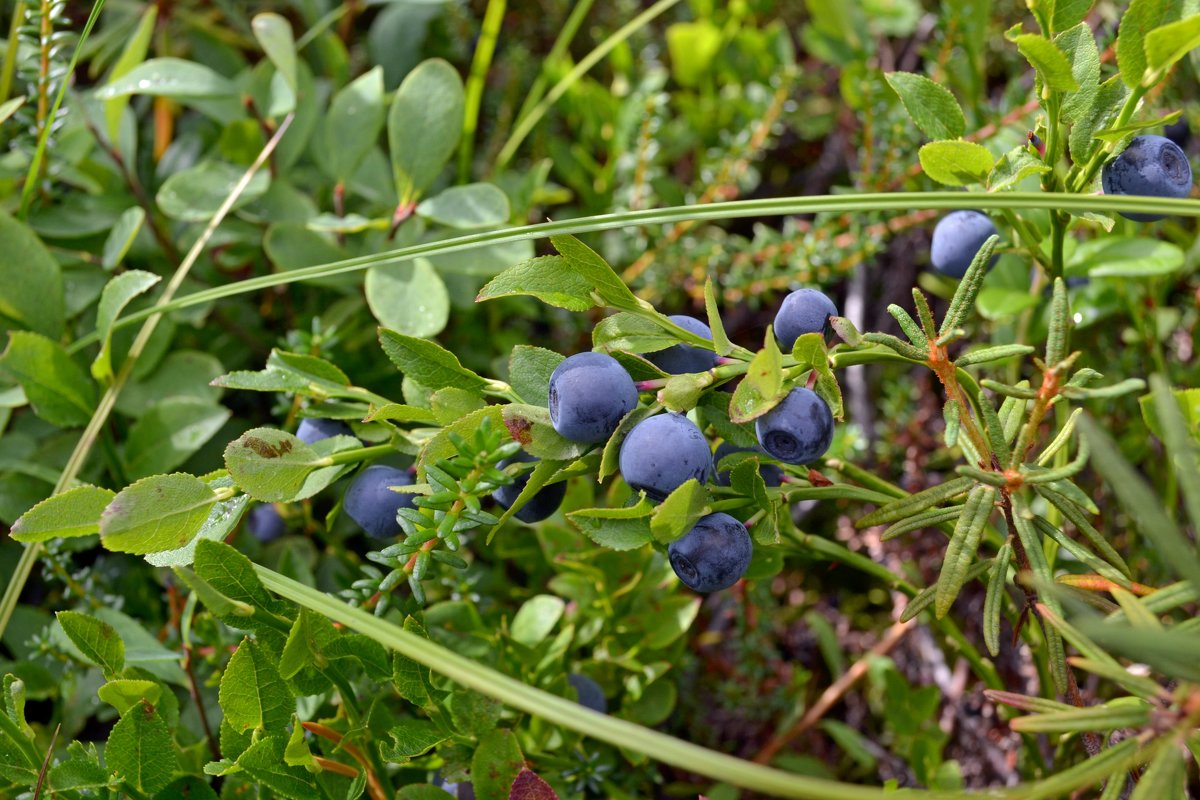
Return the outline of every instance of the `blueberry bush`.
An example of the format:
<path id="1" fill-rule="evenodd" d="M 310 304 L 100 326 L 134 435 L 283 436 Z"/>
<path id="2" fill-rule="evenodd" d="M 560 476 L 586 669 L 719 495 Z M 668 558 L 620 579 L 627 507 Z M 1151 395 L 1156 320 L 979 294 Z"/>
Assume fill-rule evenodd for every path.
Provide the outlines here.
<path id="1" fill-rule="evenodd" d="M 0 70 L 0 505 L 0 798 L 467 798 L 1116 798 L 1186 800 L 1200 785 L 1200 375 L 1194 125 L 1200 124 L 1200 10 L 1194 2 L 781 0 L 290 2 L 12 0 Z"/>

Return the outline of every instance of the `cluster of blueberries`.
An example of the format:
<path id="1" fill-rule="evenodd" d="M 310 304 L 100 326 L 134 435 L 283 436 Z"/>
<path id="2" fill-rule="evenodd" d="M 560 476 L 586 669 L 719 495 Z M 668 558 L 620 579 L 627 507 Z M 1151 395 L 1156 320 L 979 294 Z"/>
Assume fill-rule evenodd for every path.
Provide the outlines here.
<path id="1" fill-rule="evenodd" d="M 1102 172 L 1102 185 L 1105 194 L 1161 197 L 1183 199 L 1189 196 L 1193 183 L 1193 174 L 1187 156 L 1178 144 L 1170 138 L 1156 135 L 1143 135 L 1134 138 L 1121 154 L 1104 165 Z M 997 229 L 986 215 L 978 211 L 964 210 L 951 212 L 940 220 L 934 230 L 931 246 L 931 261 L 935 270 L 952 278 L 961 279 L 984 241 L 997 233 Z M 1144 222 L 1162 219 L 1161 215 L 1120 212 L 1127 219 Z M 998 256 L 994 256 L 988 266 L 994 263 Z"/>
<path id="2" fill-rule="evenodd" d="M 619 449 L 618 468 L 628 486 L 659 502 L 691 478 L 705 484 L 712 475 L 717 485 L 729 485 L 729 472 L 714 474 L 714 465 L 730 454 L 747 450 L 723 442 L 714 453 L 700 428 L 684 414 L 665 412 L 642 420 L 630 430 Z M 614 357 L 599 352 L 584 352 L 565 358 L 549 377 L 548 404 L 552 425 L 558 434 L 577 443 L 598 444 L 609 440 L 623 418 L 638 406 L 639 392 L 632 378 Z M 702 517 L 688 533 L 668 546 L 669 561 L 680 580 L 697 592 L 714 592 L 734 585 L 748 569 L 754 548 L 746 526 L 725 512 Z M 762 453 L 789 464 L 808 464 L 823 455 L 833 441 L 834 421 L 830 408 L 812 389 L 797 387 L 754 423 Z M 377 463 L 361 471 L 345 492 L 342 509 L 370 536 L 389 539 L 400 532 L 396 511 L 412 505 L 413 495 L 392 491 L 390 487 L 412 485 L 410 471 Z M 789 352 L 798 338 L 806 333 L 824 333 L 837 308 L 827 296 L 813 289 L 800 289 L 786 296 L 773 322 L 780 348 Z M 717 355 L 711 350 L 680 344 L 646 356 L 665 373 L 673 375 L 704 372 L 717 366 Z M 565 497 L 565 482 L 546 485 L 513 515 L 525 523 L 535 523 L 555 514 Z M 265 541 L 281 534 L 284 526 L 273 506 L 258 506 L 250 512 L 249 530 Z M 296 436 L 307 443 L 334 435 L 351 433 L 349 427 L 337 420 L 304 419 Z M 527 485 L 528 472 L 492 494 L 499 505 L 508 509 Z M 698 318 L 671 316 L 673 323 L 709 340 L 712 331 Z M 783 472 L 776 464 L 766 463 L 759 470 L 768 485 L 779 486 Z M 497 465 L 502 469 L 514 462 L 531 462 L 537 459 L 523 451 Z"/>

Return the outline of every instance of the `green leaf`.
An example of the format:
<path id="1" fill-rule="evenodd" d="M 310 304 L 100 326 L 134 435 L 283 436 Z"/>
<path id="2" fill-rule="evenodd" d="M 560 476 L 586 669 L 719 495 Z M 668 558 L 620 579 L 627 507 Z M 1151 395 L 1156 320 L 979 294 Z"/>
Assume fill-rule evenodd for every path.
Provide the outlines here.
<path id="1" fill-rule="evenodd" d="M 197 544 L 194 565 L 195 574 L 227 598 L 255 609 L 260 609 L 270 612 L 277 610 L 280 604 L 265 589 L 259 579 L 250 560 L 234 548 L 220 541 L 202 540 Z"/>
<path id="2" fill-rule="evenodd" d="M 322 617 L 305 608 L 301 607 L 289 633 L 277 665 L 280 676 L 285 679 L 292 679 L 302 670 L 317 663 L 318 658 L 324 663 L 323 651 L 336 634 L 331 624 Z"/>
<path id="3" fill-rule="evenodd" d="M 101 264 L 107 270 L 114 270 L 124 259 L 141 229 L 145 219 L 145 212 L 141 207 L 135 206 L 123 212 L 109 233 L 103 246 Z M 151 273 L 139 273 L 145 275 Z M 110 287 L 114 281 L 110 281 Z"/>
<path id="4" fill-rule="evenodd" d="M 1096 0 L 1054 0 L 1051 18 L 1051 26 L 1053 31 L 1064 31 L 1075 26 L 1085 18 Z"/>
<path id="5" fill-rule="evenodd" d="M 729 405 L 729 419 L 735 423 L 743 423 L 751 421 L 774 408 L 784 397 L 782 357 L 772 331 L 768 330 L 763 349 L 756 353 L 748 365 L 746 374 L 735 389 Z"/>
<path id="6" fill-rule="evenodd" d="M 393 403 L 388 403 L 373 409 L 363 418 L 366 422 L 384 420 L 400 423 L 410 423 L 433 424 L 437 422 L 437 417 L 430 409 L 409 405 Z"/>
<path id="7" fill-rule="evenodd" d="M 1130 796 L 1130 800 L 1165 800 L 1169 798 L 1183 798 L 1187 796 L 1187 774 L 1188 766 L 1181 749 L 1168 740 L 1157 752 L 1140 778 Z M 1139 724 L 1128 727 L 1141 727 Z M 1109 780 L 1118 780 L 1116 776 Z"/>
<path id="8" fill-rule="evenodd" d="M 462 80 L 455 68 L 442 59 L 429 59 L 421 63 L 407 75 L 394 96 L 387 118 L 389 147 L 397 191 L 401 204 L 414 203 L 433 182 L 458 145 L 463 125 L 465 99 Z"/>
<path id="9" fill-rule="evenodd" d="M 227 721 L 238 732 L 257 730 L 270 733 L 279 732 L 288 724 L 295 710 L 295 702 L 274 663 L 275 659 L 261 645 L 249 638 L 244 638 L 231 658 L 221 678 L 219 693 L 219 701 Z"/>
<path id="10" fill-rule="evenodd" d="M 1072 74 L 1079 86 L 1078 90 L 1068 93 L 1064 96 L 1060 114 L 1064 121 L 1075 122 L 1085 119 L 1090 111 L 1099 89 L 1100 65 L 1099 52 L 1092 29 L 1085 23 L 1081 22 L 1068 29 L 1056 28 L 1063 31 L 1054 40 L 1056 45 L 1066 54 L 1072 65 Z"/>
<path id="11" fill-rule="evenodd" d="M 719 313 L 714 286 L 711 278 L 706 278 L 704 294 L 707 320 L 712 336 L 714 351 L 720 356 L 727 356 L 733 349 L 733 345 L 730 341 Z"/>
<path id="12" fill-rule="evenodd" d="M 131 679 L 118 679 L 111 680 L 100 687 L 97 692 L 99 699 L 117 709 L 119 714 L 123 715 L 143 701 L 152 706 L 157 704 L 162 693 L 163 686 L 155 681 Z"/>
<path id="13" fill-rule="evenodd" d="M 721 29 L 705 18 L 693 21 L 673 23 L 666 28 L 665 34 L 672 76 L 682 87 L 696 87 L 707 72 L 721 47 L 723 38 Z"/>
<path id="14" fill-rule="evenodd" d="M 368 269 L 365 278 L 365 292 L 368 305 L 376 319 L 385 327 L 410 336 L 427 337 L 436 335 L 444 329 L 449 318 L 450 300 L 446 286 L 428 259 L 418 258 L 410 261 L 379 264 Z"/>
<path id="15" fill-rule="evenodd" d="M 526 345 L 515 345 L 509 359 L 508 380 L 517 394 L 528 403 L 539 405 L 548 405 L 548 389 L 550 376 L 565 357 L 557 352 L 538 347 Z"/>
<path id="16" fill-rule="evenodd" d="M 0 313 L 24 327 L 53 339 L 58 339 L 62 334 L 64 326 L 64 287 L 60 266 L 39 238 L 27 225 L 0 211 L 0 241 L 5 242 L 0 252 Z"/>
<path id="17" fill-rule="evenodd" d="M 178 761 L 169 730 L 160 712 L 154 707 L 144 701 L 125 713 L 110 732 L 105 749 L 105 760 L 110 771 L 132 788 L 144 794 L 153 794 L 169 785 L 178 765 Z"/>
<path id="18" fill-rule="evenodd" d="M 1130 122 L 1124 125 L 1104 128 L 1093 133 L 1093 138 L 1109 143 L 1119 143 L 1127 139 L 1130 135 L 1144 130 L 1157 129 L 1175 123 L 1182 115 L 1182 111 L 1176 111 L 1159 118 L 1153 118 Z"/>
<path id="19" fill-rule="evenodd" d="M 286 748 L 286 739 L 281 736 L 267 736 L 254 743 L 238 758 L 237 763 L 253 780 L 277 794 L 291 800 L 313 800 L 324 796 L 314 776 L 301 767 L 287 765 L 284 760 L 284 752 Z"/>
<path id="20" fill-rule="evenodd" d="M 1121 18 L 1116 45 L 1117 60 L 1120 79 L 1131 89 L 1138 87 L 1146 76 L 1148 65 L 1146 49 L 1146 37 L 1151 31 L 1179 19 L 1182 4 L 1177 0 L 1131 0 Z M 1163 50 L 1159 50 L 1159 58 L 1163 57 Z"/>
<path id="21" fill-rule="evenodd" d="M 968 490 L 972 484 L 971 478 L 958 477 L 887 504 L 858 520 L 855 526 L 861 528 L 899 521 L 931 508 Z"/>
<path id="22" fill-rule="evenodd" d="M 563 256 L 540 256 L 517 264 L 503 271 L 481 288 L 476 298 L 477 302 L 502 297 L 527 295 L 535 297 L 549 305 L 576 312 L 585 311 L 595 306 L 603 306 L 592 295 L 592 285 L 581 275 L 572 269 L 568 261 Z"/>
<path id="23" fill-rule="evenodd" d="M 100 524 L 101 542 L 110 551 L 142 555 L 178 548 L 188 543 L 204 523 L 218 497 L 202 480 L 190 475 L 178 473 L 146 478 L 136 482 L 119 492 L 102 514 Z"/>
<path id="24" fill-rule="evenodd" d="M 417 461 L 418 477 L 419 481 L 424 480 L 424 472 L 426 464 L 435 464 L 440 460 L 453 457 L 459 451 L 449 435 L 454 434 L 469 440 L 485 421 L 496 429 L 503 425 L 502 411 L 504 407 L 500 405 L 489 405 L 476 411 L 445 427 L 425 443 L 420 452 Z"/>
<path id="25" fill-rule="evenodd" d="M 518 404 L 505 404 L 502 413 L 503 421 L 512 439 L 520 443 L 527 452 L 541 459 L 564 460 L 571 460 L 585 453 L 592 446 L 567 440 L 554 430 L 548 409 L 541 406 Z"/>
<path id="26" fill-rule="evenodd" d="M 964 135 L 966 123 L 964 115 L 956 99 L 947 88 L 921 75 L 907 72 L 884 73 L 887 82 L 897 94 L 917 127 L 931 139 L 956 139 Z"/>
<path id="27" fill-rule="evenodd" d="M 1030 354 L 1036 349 L 1028 345 L 1010 344 L 972 349 L 963 354 L 956 360 L 956 364 L 961 367 L 1009 359 Z"/>
<path id="28" fill-rule="evenodd" d="M 171 175 L 163 182 L 156 195 L 156 202 L 163 213 L 170 218 L 186 222 L 208 222 L 231 194 L 245 173 L 244 168 L 217 161 L 204 161 Z M 266 169 L 257 171 L 233 204 L 233 209 L 241 208 L 262 196 L 270 186 L 270 172 Z"/>
<path id="29" fill-rule="evenodd" d="M 844 416 L 843 398 L 840 387 L 829 363 L 828 352 L 823 334 L 815 332 L 801 335 L 794 344 L 791 355 L 800 367 L 816 370 L 817 376 L 814 390 L 829 406 L 835 420 L 842 420 Z"/>
<path id="30" fill-rule="evenodd" d="M 1015 189 L 1020 182 L 1029 177 L 1046 173 L 1051 169 L 1045 162 L 1033 155 L 1025 145 L 1018 145 L 997 160 L 987 178 L 987 191 L 994 192 Z"/>
<path id="31" fill-rule="evenodd" d="M 121 54 L 110 71 L 108 79 L 110 83 L 128 74 L 132 69 L 145 60 L 155 28 L 158 9 L 156 5 L 147 5 L 133 33 L 129 38 Z M 105 129 L 110 142 L 117 142 L 120 138 L 120 123 L 129 102 L 128 94 L 103 101 Z"/>
<path id="32" fill-rule="evenodd" d="M 535 647 L 547 637 L 561 618 L 565 609 L 565 602 L 560 598 L 552 595 L 538 594 L 523 603 L 510 623 L 510 635 L 513 640 L 528 647 Z"/>
<path id="33" fill-rule="evenodd" d="M 42 542 L 58 538 L 71 538 L 98 533 L 101 514 L 115 495 L 111 490 L 88 485 L 84 485 L 66 491 L 43 500 L 24 514 L 12 525 L 10 533 L 14 540 L 25 543 Z"/>
<path id="34" fill-rule="evenodd" d="M 511 212 L 508 196 L 496 185 L 484 182 L 450 187 L 433 197 L 424 200 L 418 204 L 415 210 L 418 215 L 432 222 L 459 229 L 489 228 L 504 224 L 510 219 Z"/>
<path id="35" fill-rule="evenodd" d="M 1084 163 L 1090 159 L 1100 145 L 1093 135 L 1096 131 L 1103 129 L 1115 120 L 1129 92 L 1119 76 L 1114 76 L 1100 84 L 1086 111 L 1078 111 L 1076 123 L 1072 125 L 1069 137 L 1069 148 L 1072 160 L 1076 163 Z"/>
<path id="36" fill-rule="evenodd" d="M 1164 443 L 1171 458 L 1181 486 L 1188 515 L 1194 527 L 1200 525 L 1200 467 L 1197 460 L 1197 444 L 1200 440 L 1196 423 L 1190 412 L 1194 410 L 1192 404 L 1200 400 L 1200 392 L 1195 390 L 1173 391 L 1161 375 L 1152 375 L 1150 381 L 1153 399 L 1153 413 L 1161 433 L 1157 434 Z M 1143 404 L 1143 415 L 1147 407 Z"/>
<path id="37" fill-rule="evenodd" d="M 291 24 L 283 17 L 276 13 L 266 12 L 255 15 L 251 21 L 251 27 L 254 35 L 268 58 L 293 92 L 297 89 L 296 67 L 297 55 Z"/>
<path id="38" fill-rule="evenodd" d="M 1016 718 L 1009 723 L 1014 730 L 1030 733 L 1060 733 L 1094 731 L 1105 731 L 1128 727 L 1141 728 L 1148 722 L 1150 707 L 1143 702 L 1129 703 L 1115 701 L 1111 703 L 1066 711 L 1055 711 Z M 1148 797 L 1167 797 L 1171 795 L 1149 795 Z"/>
<path id="39" fill-rule="evenodd" d="M 434 342 L 381 328 L 379 332 L 380 343 L 386 355 L 405 376 L 432 390 L 452 386 L 481 394 L 487 385 L 485 379 L 461 365 L 457 357 Z"/>
<path id="40" fill-rule="evenodd" d="M 151 59 L 137 65 L 121 76 L 115 78 L 95 93 L 98 99 L 105 100 L 135 94 L 163 96 L 179 99 L 236 97 L 237 89 L 233 82 L 221 76 L 211 69 L 199 63 L 183 59 L 166 57 Z"/>
<path id="41" fill-rule="evenodd" d="M 289 433 L 271 428 L 254 428 L 227 445 L 224 454 L 225 465 L 236 485 L 252 497 L 263 502 L 292 501 L 310 496 L 328 484 L 346 469 L 348 465 L 328 465 L 326 460 L 329 448 L 346 449 L 359 446 L 353 437 L 333 437 L 308 445 Z M 347 440 L 344 448 L 338 440 Z"/>
<path id="42" fill-rule="evenodd" d="M 240 494 L 227 500 L 217 502 L 195 536 L 186 544 L 178 548 L 145 555 L 145 559 L 149 564 L 159 567 L 178 567 L 187 566 L 193 563 L 196 548 L 200 541 L 209 540 L 223 541 L 239 522 L 249 499 L 246 495 Z M 210 482 L 210 487 L 232 487 L 232 481 L 227 476 Z"/>
<path id="43" fill-rule="evenodd" d="M 1000 644 L 1000 628 L 1008 577 L 1008 571 L 1014 549 L 1007 540 L 1001 547 L 990 566 L 988 583 L 984 608 L 984 640 L 989 653 L 994 657 L 998 656 Z"/>
<path id="44" fill-rule="evenodd" d="M 926 174 L 935 181 L 950 186 L 963 186 L 975 183 L 984 183 L 992 169 L 994 162 L 992 155 L 985 147 L 971 142 L 952 140 L 945 140 L 926 143 L 921 147 L 918 154 L 921 165 Z"/>
<path id="45" fill-rule="evenodd" d="M 607 262 L 596 252 L 572 235 L 556 235 L 550 237 L 551 243 L 563 257 L 571 269 L 591 286 L 591 291 L 607 305 L 614 308 L 630 311 L 645 311 L 646 307 L 643 301 L 639 301 Z"/>
<path id="46" fill-rule="evenodd" d="M 378 140 L 385 118 L 384 93 L 384 73 L 382 67 L 376 66 L 350 83 L 335 94 L 326 115 L 322 118 L 317 138 L 319 152 L 318 161 L 336 181 L 346 182 L 352 178 Z"/>
<path id="47" fill-rule="evenodd" d="M 35 412 L 47 422 L 62 427 L 74 427 L 86 425 L 90 419 L 95 405 L 95 388 L 85 372 L 67 353 L 61 345 L 39 334 L 25 331 L 12 331 L 10 335 L 8 346 L 0 357 L 0 374 L 21 384 Z"/>
<path id="48" fill-rule="evenodd" d="M 974 560 L 986 526 L 992 511 L 997 489 L 986 485 L 976 485 L 969 494 L 945 553 L 938 581 L 935 605 L 935 615 L 940 619 L 946 615 L 966 580 L 967 572 Z"/>
<path id="49" fill-rule="evenodd" d="M 1152 238 L 1108 236 L 1081 243 L 1077 248 L 1068 266 L 1068 275 L 1087 275 L 1091 277 L 1136 278 L 1171 274 L 1181 269 L 1185 263 L 1184 253 L 1179 247 L 1169 242 Z"/>
<path id="50" fill-rule="evenodd" d="M 1153 83 L 1185 55 L 1200 46 L 1200 14 L 1195 14 L 1187 18 L 1151 30 L 1145 37 L 1144 46 L 1149 83 Z"/>
<path id="51" fill-rule="evenodd" d="M 61 611 L 56 614 L 56 618 L 66 635 L 82 654 L 86 661 L 100 667 L 107 680 L 113 680 L 125 667 L 125 650 L 124 643 L 113 627 L 94 617 L 71 611 Z"/>
<path id="52" fill-rule="evenodd" d="M 707 504 L 708 494 L 704 486 L 694 479 L 689 479 L 672 492 L 655 510 L 650 521 L 651 533 L 656 541 L 666 544 L 676 540 L 691 530 L 699 519 L 711 511 Z"/>
<path id="53" fill-rule="evenodd" d="M 566 514 L 568 521 L 597 544 L 611 550 L 621 551 L 635 549 L 653 540 L 649 519 L 655 508 L 653 504 L 643 498 L 636 505 L 624 508 L 597 508 L 576 510 Z"/>
<path id="54" fill-rule="evenodd" d="M 410 718 L 400 719 L 388 732 L 393 739 L 392 743 L 383 745 L 382 754 L 385 760 L 394 763 L 403 763 L 414 757 L 422 754 L 449 738 L 447 734 L 441 732 L 436 724 L 427 720 Z"/>
<path id="55" fill-rule="evenodd" d="M 1080 87 L 1073 74 L 1071 63 L 1054 42 L 1036 34 L 1017 35 L 1013 40 L 1020 51 L 1037 71 L 1041 79 L 1051 90 L 1059 92 L 1076 92 Z"/>
<path id="56" fill-rule="evenodd" d="M 509 790 L 516 777 L 524 767 L 524 759 L 515 734 L 510 730 L 501 728 L 493 731 L 481 739 L 474 753 L 471 764 L 471 776 L 476 795 L 482 798 L 503 798 L 508 797 Z"/>
<path id="57" fill-rule="evenodd" d="M 593 328 L 592 337 L 594 349 L 604 352 L 624 351 L 634 353 L 650 353 L 659 351 L 678 344 L 679 339 L 666 330 L 653 319 L 629 312 L 619 312 L 602 320 Z"/>
<path id="58" fill-rule="evenodd" d="M 218 402 L 222 393 L 220 388 L 209 384 L 221 375 L 224 370 L 220 362 L 213 355 L 192 350 L 176 350 L 167 355 L 147 378 L 128 382 L 116 401 L 116 408 L 120 413 L 136 418 L 147 412 L 154 406 L 167 399 L 185 397 L 203 400 L 213 404 Z"/>
<path id="59" fill-rule="evenodd" d="M 130 480 L 168 472 L 180 466 L 215 435 L 230 417 L 232 412 L 222 406 L 191 398 L 172 398 L 162 402 L 136 421 L 129 430 L 124 451 L 125 473 Z"/>

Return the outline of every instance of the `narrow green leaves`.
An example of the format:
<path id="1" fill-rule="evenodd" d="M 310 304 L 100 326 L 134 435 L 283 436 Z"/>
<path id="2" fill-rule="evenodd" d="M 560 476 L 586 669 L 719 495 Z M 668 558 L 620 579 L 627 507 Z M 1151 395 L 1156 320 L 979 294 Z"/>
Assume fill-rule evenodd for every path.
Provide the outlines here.
<path id="1" fill-rule="evenodd" d="M 1037 714 L 1013 719 L 1010 724 L 1014 730 L 1030 733 L 1063 733 L 1093 731 L 1106 731 L 1121 728 L 1141 728 L 1147 723 L 1151 708 L 1141 701 L 1125 702 L 1126 697 L 1107 704 L 1085 708 Z M 1149 795 L 1146 797 L 1167 797 L 1171 795 Z"/>
<path id="2" fill-rule="evenodd" d="M 295 704 L 275 665 L 275 659 L 263 649 L 262 645 L 249 638 L 244 638 L 231 659 L 221 678 L 219 700 L 227 722 L 237 731 L 257 730 L 274 733 L 282 730 L 291 719 Z"/>
<path id="3" fill-rule="evenodd" d="M 57 538 L 71 538 L 98 533 L 102 513 L 116 494 L 108 489 L 84 485 L 52 496 L 34 506 L 14 523 L 10 532 L 13 539 L 25 543 L 42 542 Z"/>
<path id="4" fill-rule="evenodd" d="M 57 612 L 56 617 L 64 632 L 87 661 L 101 668 L 106 678 L 111 680 L 117 677 L 124 668 L 125 662 L 125 649 L 124 642 L 113 627 L 94 617 L 70 611 Z"/>
<path id="5" fill-rule="evenodd" d="M 982 364 L 1027 355 L 1035 351 L 1032 346 L 1017 344 L 1010 344 L 974 349 L 965 353 L 956 360 L 957 367 Z"/>
<path id="6" fill-rule="evenodd" d="M 975 143 L 959 140 L 941 140 L 927 143 L 920 148 L 918 155 L 923 170 L 930 178 L 945 185 L 954 186 L 965 186 L 971 184 L 984 184 L 992 169 L 994 160 L 990 152 L 983 146 Z"/>
<path id="7" fill-rule="evenodd" d="M 859 519 L 855 527 L 863 528 L 906 519 L 967 491 L 974 483 L 970 478 L 959 477 L 922 491 L 894 501 Z"/>
<path id="8" fill-rule="evenodd" d="M 85 372 L 67 353 L 61 345 L 37 333 L 17 331 L 10 333 L 8 346 L 0 358 L 0 374 L 21 384 L 35 412 L 49 423 L 62 427 L 76 427 L 86 425 L 90 419 L 95 405 L 95 388 Z"/>
<path id="9" fill-rule="evenodd" d="M 995 235 L 987 239 L 979 249 L 959 284 L 954 294 L 939 331 L 939 336 L 944 336 L 951 331 L 962 326 L 973 307 L 987 271 L 987 266 L 999 241 L 999 237 Z"/>
<path id="10" fill-rule="evenodd" d="M 1187 796 L 1187 775 L 1188 765 L 1180 748 L 1169 741 L 1156 754 L 1145 771 L 1141 776 L 1133 792 L 1130 796 L 1130 800 L 1157 800 L 1161 798 L 1181 798 Z M 1148 709 L 1143 709 L 1145 716 L 1149 716 Z M 1135 724 L 1129 727 L 1140 727 Z"/>
<path id="11" fill-rule="evenodd" d="M 1008 571 L 1013 553 L 1013 547 L 1007 540 L 1001 547 L 991 564 L 983 614 L 985 646 L 993 657 L 999 656 L 999 638 L 1002 612 L 1008 577 Z"/>
<path id="12" fill-rule="evenodd" d="M 218 497 L 209 486 L 195 476 L 180 473 L 150 477 L 136 482 L 118 493 L 103 512 L 100 522 L 101 541 L 108 550 L 142 555 L 177 548 L 188 543 L 206 520 Z"/>
<path id="13" fill-rule="evenodd" d="M 951 92 L 943 86 L 921 75 L 905 72 L 885 73 L 887 82 L 897 94 L 917 127 L 931 139 L 956 139 L 964 135 L 966 123 L 962 110 Z"/>
<path id="14" fill-rule="evenodd" d="M 969 492 L 962 514 L 959 519 L 945 553 L 941 572 L 938 581 L 934 612 L 939 619 L 945 616 L 965 582 L 968 569 L 973 561 L 996 499 L 997 491 L 993 486 L 977 485 Z"/>
<path id="15" fill-rule="evenodd" d="M 380 343 L 386 355 L 405 376 L 432 390 L 450 386 L 478 393 L 483 391 L 488 383 L 482 377 L 462 366 L 457 357 L 434 342 L 424 339 L 405 335 L 382 327 L 379 332 Z"/>
<path id="16" fill-rule="evenodd" d="M 389 147 L 397 192 L 402 204 L 412 204 L 424 193 L 457 148 L 461 134 L 465 103 L 463 82 L 455 68 L 443 59 L 431 59 L 421 63 L 407 75 L 394 96 L 387 118 Z"/>

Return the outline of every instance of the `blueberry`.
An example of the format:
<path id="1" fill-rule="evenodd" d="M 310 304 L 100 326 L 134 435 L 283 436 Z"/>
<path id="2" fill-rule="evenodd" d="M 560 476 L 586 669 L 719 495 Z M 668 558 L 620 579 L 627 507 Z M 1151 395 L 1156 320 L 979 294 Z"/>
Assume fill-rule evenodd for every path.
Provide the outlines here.
<path id="1" fill-rule="evenodd" d="M 702 372 L 712 369 L 716 364 L 716 354 L 712 351 L 684 344 L 677 344 L 664 350 L 648 354 L 646 358 L 666 373 L 674 375 Z M 702 321 L 693 317 L 684 315 L 672 315 L 668 318 L 680 327 L 694 334 L 712 340 L 711 329 Z"/>
<path id="2" fill-rule="evenodd" d="M 585 352 L 565 358 L 553 372 L 549 381 L 548 404 L 553 427 L 563 437 L 579 443 L 597 443 L 606 441 L 616 428 L 622 418 L 637 406 L 638 393 L 633 381 L 623 367 L 612 357 L 602 353 Z"/>
<path id="3" fill-rule="evenodd" d="M 252 508 L 248 515 L 246 525 L 247 529 L 255 538 L 264 543 L 269 542 L 279 537 L 284 533 L 286 526 L 280 514 L 272 504 L 261 504 Z"/>
<path id="4" fill-rule="evenodd" d="M 395 517 L 400 508 L 413 507 L 413 495 L 391 491 L 390 486 L 410 486 L 413 482 L 407 471 L 389 466 L 376 464 L 365 468 L 351 483 L 346 492 L 343 503 L 344 511 L 370 535 L 376 538 L 392 538 L 400 532 L 400 525 Z"/>
<path id="5" fill-rule="evenodd" d="M 768 487 L 777 487 L 781 485 L 783 472 L 779 466 L 769 463 L 760 463 L 759 472 Z M 717 448 L 713 458 L 714 468 L 726 457 L 735 453 L 748 452 L 760 452 L 754 448 L 739 447 L 723 441 Z M 730 486 L 730 469 L 716 473 L 714 481 L 718 486 Z"/>
<path id="6" fill-rule="evenodd" d="M 353 436 L 353 430 L 344 422 L 339 420 L 320 418 L 304 418 L 300 423 L 296 431 L 296 437 L 307 444 L 340 435 L 348 435 Z"/>
<path id="7" fill-rule="evenodd" d="M 447 781 L 439 775 L 436 775 L 434 779 L 434 785 L 451 795 L 460 800 L 475 800 L 475 795 L 472 782 L 467 781 L 455 783 Z"/>
<path id="8" fill-rule="evenodd" d="M 701 483 L 705 483 L 711 468 L 711 453 L 708 443 L 700 429 L 684 415 L 672 413 L 666 413 L 651 417 L 637 424 L 623 441 L 619 455 L 619 470 L 626 483 L 636 490 L 643 490 L 652 498 L 661 500 L 689 479 L 695 478 Z"/>
<path id="9" fill-rule="evenodd" d="M 668 546 L 668 553 L 671 566 L 681 581 L 695 591 L 709 593 L 730 587 L 744 575 L 750 564 L 753 552 L 752 541 L 745 526 L 730 515 L 719 512 L 702 517 L 688 533 Z"/>
<path id="10" fill-rule="evenodd" d="M 1105 164 L 1102 173 L 1102 182 L 1105 195 L 1131 195 L 1173 198 L 1187 198 L 1191 191 L 1193 178 L 1191 167 L 1186 156 L 1179 146 L 1166 137 L 1154 135 L 1136 136 L 1119 156 Z M 1119 212 L 1128 219 L 1142 222 L 1162 219 L 1163 215 Z"/>
<path id="11" fill-rule="evenodd" d="M 834 422 L 830 408 L 816 393 L 806 388 L 795 388 L 776 406 L 765 414 L 757 418 L 755 425 L 757 437 L 764 450 L 779 460 L 792 464 L 806 464 L 814 461 L 826 452 L 832 442 Z"/>
<path id="12" fill-rule="evenodd" d="M 578 703 L 585 707 L 601 713 L 607 713 L 608 708 L 606 699 L 603 690 L 597 682 L 584 675 L 570 672 L 567 676 L 568 683 L 575 689 Z"/>
<path id="13" fill-rule="evenodd" d="M 773 328 L 780 347 L 786 353 L 790 353 L 797 339 L 804 334 L 813 333 L 825 333 L 829 317 L 839 314 L 836 305 L 823 293 L 815 289 L 805 288 L 791 292 L 783 301 L 776 315 Z"/>
<path id="14" fill-rule="evenodd" d="M 541 521 L 553 515 L 562 503 L 565 495 L 566 482 L 558 482 L 544 487 L 514 515 L 519 520 L 530 524 Z M 528 482 L 530 473 L 525 473 L 515 480 L 512 484 L 498 488 L 492 495 L 496 502 L 506 509 L 514 503 Z M 517 462 L 537 462 L 537 458 L 523 451 L 519 451 L 513 458 L 501 460 L 498 464 L 498 468 L 503 469 L 510 464 Z"/>
<path id="15" fill-rule="evenodd" d="M 959 210 L 946 215 L 936 225 L 932 236 L 931 251 L 931 261 L 935 270 L 949 277 L 960 279 L 964 276 L 975 256 L 986 240 L 997 233 L 996 227 L 987 216 L 980 212 L 971 210 Z M 998 256 L 994 254 L 988 264 L 988 268 L 995 264 Z"/>

